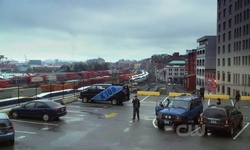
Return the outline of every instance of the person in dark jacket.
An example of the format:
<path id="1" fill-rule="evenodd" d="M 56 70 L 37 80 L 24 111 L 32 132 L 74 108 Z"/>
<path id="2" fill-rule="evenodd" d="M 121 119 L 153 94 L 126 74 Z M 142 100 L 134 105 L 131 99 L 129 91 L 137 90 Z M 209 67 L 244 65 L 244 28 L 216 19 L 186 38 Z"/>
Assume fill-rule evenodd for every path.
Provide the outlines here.
<path id="1" fill-rule="evenodd" d="M 240 108 L 240 100 L 241 96 L 238 90 L 236 92 L 234 106 L 236 107 L 237 106 L 239 110 Z"/>
<path id="2" fill-rule="evenodd" d="M 220 106 L 221 104 L 221 99 L 219 98 L 217 98 L 217 106 Z"/>
<path id="3" fill-rule="evenodd" d="M 202 87 L 200 89 L 200 97 L 203 101 L 204 99 L 204 95 L 205 89 L 206 88 Z"/>
<path id="4" fill-rule="evenodd" d="M 140 120 L 139 110 L 140 106 L 140 101 L 137 97 L 137 96 L 136 94 L 132 102 L 133 104 L 133 120 L 134 122 L 136 115 L 137 117 L 137 119 Z"/>

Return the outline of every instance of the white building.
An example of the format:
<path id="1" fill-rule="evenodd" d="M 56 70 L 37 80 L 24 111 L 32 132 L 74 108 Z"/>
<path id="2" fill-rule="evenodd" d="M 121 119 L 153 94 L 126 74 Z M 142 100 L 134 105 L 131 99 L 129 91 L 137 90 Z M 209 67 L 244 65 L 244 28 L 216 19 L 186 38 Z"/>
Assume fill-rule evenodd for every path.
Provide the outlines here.
<path id="1" fill-rule="evenodd" d="M 166 73 L 166 78 L 165 78 L 167 82 L 174 82 L 183 83 L 184 76 L 185 72 L 185 60 L 175 60 L 173 61 L 172 61 L 167 64 L 165 69 Z"/>

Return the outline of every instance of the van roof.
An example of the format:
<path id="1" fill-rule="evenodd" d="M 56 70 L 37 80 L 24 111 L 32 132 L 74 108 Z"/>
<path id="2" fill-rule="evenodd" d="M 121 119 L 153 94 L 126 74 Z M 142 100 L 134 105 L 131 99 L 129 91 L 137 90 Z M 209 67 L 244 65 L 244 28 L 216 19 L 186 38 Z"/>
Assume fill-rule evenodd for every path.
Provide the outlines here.
<path id="1" fill-rule="evenodd" d="M 183 95 L 176 97 L 171 100 L 176 100 L 189 101 L 196 100 L 194 99 L 199 99 L 199 97 L 194 95 Z"/>

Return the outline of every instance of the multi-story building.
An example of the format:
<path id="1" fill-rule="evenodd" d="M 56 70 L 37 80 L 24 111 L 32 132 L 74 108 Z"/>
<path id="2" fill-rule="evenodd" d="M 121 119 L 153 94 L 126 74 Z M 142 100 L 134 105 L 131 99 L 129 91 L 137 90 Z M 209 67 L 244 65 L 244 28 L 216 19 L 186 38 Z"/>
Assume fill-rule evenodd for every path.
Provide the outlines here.
<path id="1" fill-rule="evenodd" d="M 184 87 L 185 91 L 191 92 L 196 90 L 196 49 L 191 49 L 193 50 L 186 50 L 185 66 L 185 70 Z"/>
<path id="2" fill-rule="evenodd" d="M 170 62 L 164 67 L 166 67 L 165 72 L 166 70 L 166 78 L 165 80 L 170 82 L 183 83 L 184 76 L 185 70 L 185 60 L 175 60 Z"/>
<path id="3" fill-rule="evenodd" d="M 204 36 L 196 40 L 199 44 L 198 48 L 197 46 L 196 57 L 196 75 L 197 73 L 196 80 L 196 90 L 198 90 L 202 87 L 206 88 L 205 76 L 205 72 L 209 72 L 217 70 L 216 69 L 216 36 Z M 205 90 L 208 91 L 208 89 Z"/>
<path id="4" fill-rule="evenodd" d="M 235 96 L 236 90 L 240 91 L 241 95 L 250 95 L 250 0 L 217 0 L 217 40 L 216 63 L 216 76 L 218 84 L 217 93 L 223 94 L 227 94 L 231 96 Z"/>

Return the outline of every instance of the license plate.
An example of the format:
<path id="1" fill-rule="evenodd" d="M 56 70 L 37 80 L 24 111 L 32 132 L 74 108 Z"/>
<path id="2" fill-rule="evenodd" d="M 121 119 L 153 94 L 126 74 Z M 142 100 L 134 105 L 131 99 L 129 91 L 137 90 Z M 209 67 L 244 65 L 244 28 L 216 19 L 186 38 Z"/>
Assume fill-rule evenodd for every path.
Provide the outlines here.
<path id="1" fill-rule="evenodd" d="M 214 120 L 211 120 L 212 125 L 213 124 L 216 124 L 218 122 Z"/>
<path id="2" fill-rule="evenodd" d="M 165 119 L 164 124 L 170 124 L 170 123 L 167 119 L 166 121 Z"/>

